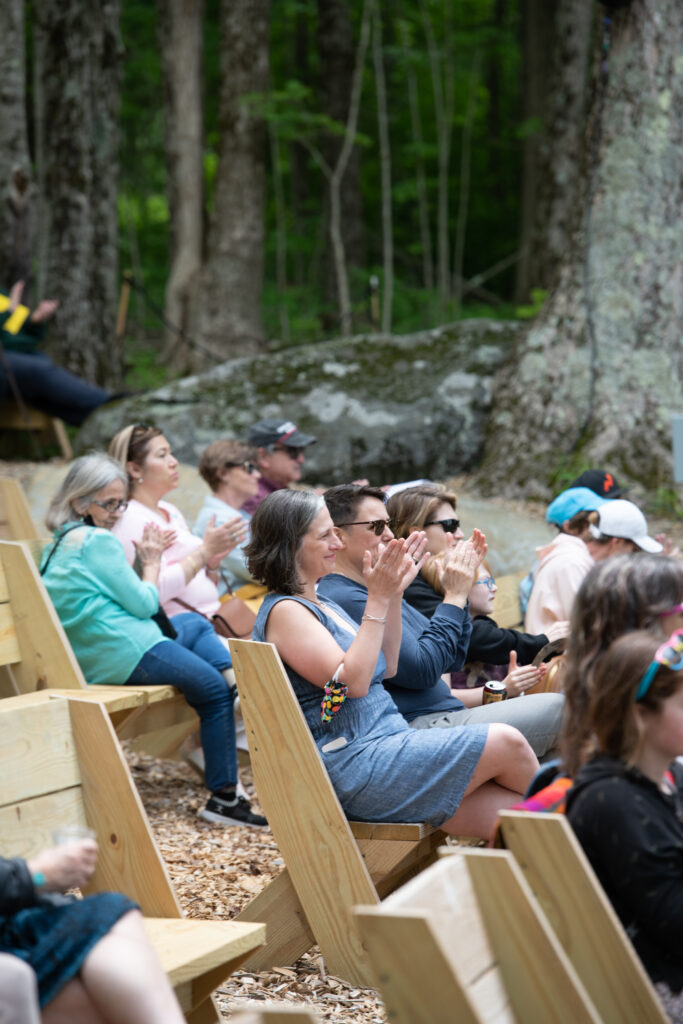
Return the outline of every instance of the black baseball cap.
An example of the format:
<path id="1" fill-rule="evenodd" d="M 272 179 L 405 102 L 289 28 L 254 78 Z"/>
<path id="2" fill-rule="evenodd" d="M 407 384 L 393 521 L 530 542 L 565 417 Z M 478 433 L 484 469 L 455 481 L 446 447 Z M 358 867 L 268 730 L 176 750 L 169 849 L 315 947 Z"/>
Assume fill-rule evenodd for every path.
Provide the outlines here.
<path id="1" fill-rule="evenodd" d="M 297 425 L 290 421 L 278 419 L 264 419 L 253 425 L 249 431 L 248 439 L 251 444 L 260 447 L 267 447 L 278 444 L 294 447 L 305 447 L 317 442 L 317 438 L 302 432 L 298 429 Z"/>
<path id="2" fill-rule="evenodd" d="M 601 497 L 608 499 L 615 499 L 626 493 L 627 489 L 621 487 L 611 473 L 596 469 L 592 469 L 584 472 L 570 484 L 570 488 L 581 487 L 588 488 Z"/>

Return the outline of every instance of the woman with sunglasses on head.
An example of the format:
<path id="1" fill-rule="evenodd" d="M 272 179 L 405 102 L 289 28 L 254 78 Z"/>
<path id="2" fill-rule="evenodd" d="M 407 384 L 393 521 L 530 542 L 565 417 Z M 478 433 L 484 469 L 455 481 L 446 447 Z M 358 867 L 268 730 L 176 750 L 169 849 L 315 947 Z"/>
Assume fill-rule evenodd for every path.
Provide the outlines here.
<path id="1" fill-rule="evenodd" d="M 257 494 L 261 475 L 255 463 L 255 450 L 242 440 L 220 439 L 210 444 L 201 454 L 198 468 L 200 474 L 213 492 L 206 496 L 193 528 L 193 534 L 202 537 L 212 517 L 217 527 L 239 515 L 249 522 L 251 516 L 242 510 L 246 501 Z M 221 577 L 218 582 L 219 592 L 224 593 L 228 584 L 231 588 L 254 582 L 247 567 L 244 551 L 249 535 L 248 531 L 240 543 L 224 556 L 220 564 Z"/>
<path id="2" fill-rule="evenodd" d="M 236 793 L 237 765 L 233 711 L 234 695 L 225 675 L 231 665 L 226 651 L 209 622 L 199 615 L 179 615 L 164 624 L 176 637 L 165 636 L 159 623 L 153 618 L 160 610 L 158 583 L 165 541 L 157 524 L 148 524 L 134 545 L 141 576 L 130 567 L 120 543 L 111 533 L 126 510 L 127 475 L 118 463 L 104 454 L 96 453 L 76 459 L 50 505 L 46 521 L 55 538 L 43 553 L 40 572 L 88 684 L 175 685 L 198 714 L 206 765 L 206 783 L 212 795 L 200 815 L 204 820 L 227 824 L 266 825 L 265 819 L 252 813 L 249 802 Z"/>
<path id="3" fill-rule="evenodd" d="M 665 793 L 662 782 L 670 762 L 683 753 L 683 630 L 679 628 L 664 641 L 650 631 L 635 630 L 615 639 L 593 665 L 586 682 L 590 700 L 581 703 L 578 737 L 566 729 L 562 747 L 577 767 L 573 786 L 567 793 L 567 816 L 584 850 L 657 989 L 673 1022 L 683 1020 L 683 823 L 674 797 Z M 570 708 L 574 693 L 566 695 Z"/>

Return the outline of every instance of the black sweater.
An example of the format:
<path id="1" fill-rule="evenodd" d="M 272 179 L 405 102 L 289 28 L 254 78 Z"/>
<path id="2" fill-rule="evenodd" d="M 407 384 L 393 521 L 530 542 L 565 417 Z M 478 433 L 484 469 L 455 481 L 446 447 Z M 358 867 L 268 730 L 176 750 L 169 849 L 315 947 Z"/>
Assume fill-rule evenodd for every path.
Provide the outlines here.
<path id="1" fill-rule="evenodd" d="M 512 649 L 517 652 L 519 665 L 526 665 L 531 663 L 536 655 L 548 642 L 548 638 L 544 634 L 534 635 L 500 627 L 489 616 L 475 616 L 472 621 L 472 630 L 467 655 L 467 663 L 480 662 L 484 664 L 507 665 Z M 407 602 L 429 619 L 442 601 L 442 596 L 437 593 L 419 573 L 416 578 L 407 588 L 404 595 Z"/>
<path id="2" fill-rule="evenodd" d="M 683 826 L 677 815 L 674 799 L 662 793 L 656 785 L 639 771 L 613 759 L 601 756 L 593 759 L 581 768 L 567 797 L 567 816 L 603 887 L 652 980 L 666 982 L 674 993 L 683 989 Z"/>

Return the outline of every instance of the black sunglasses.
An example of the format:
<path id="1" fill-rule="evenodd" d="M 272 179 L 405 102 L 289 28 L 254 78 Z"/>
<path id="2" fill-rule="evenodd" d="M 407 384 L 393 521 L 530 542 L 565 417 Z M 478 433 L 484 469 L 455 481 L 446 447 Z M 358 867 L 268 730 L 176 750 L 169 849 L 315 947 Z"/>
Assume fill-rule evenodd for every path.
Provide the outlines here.
<path id="1" fill-rule="evenodd" d="M 299 447 L 282 444 L 275 445 L 275 450 L 283 451 L 293 460 L 297 459 L 299 455 L 303 455 L 305 451 L 305 447 Z"/>
<path id="2" fill-rule="evenodd" d="M 225 464 L 225 468 L 241 468 L 247 472 L 247 473 L 252 474 L 257 470 L 257 466 L 249 460 L 241 462 L 230 462 Z"/>
<path id="3" fill-rule="evenodd" d="M 456 518 L 431 521 L 425 524 L 425 527 L 433 525 L 439 525 L 445 533 L 454 533 L 460 528 L 460 520 Z"/>
<path id="4" fill-rule="evenodd" d="M 360 521 L 348 523 L 344 523 L 336 524 L 337 526 L 342 527 L 357 525 L 366 525 L 370 531 L 374 532 L 376 536 L 380 537 L 386 528 L 393 529 L 394 520 L 390 519 L 377 519 L 379 520 L 367 521 Z"/>

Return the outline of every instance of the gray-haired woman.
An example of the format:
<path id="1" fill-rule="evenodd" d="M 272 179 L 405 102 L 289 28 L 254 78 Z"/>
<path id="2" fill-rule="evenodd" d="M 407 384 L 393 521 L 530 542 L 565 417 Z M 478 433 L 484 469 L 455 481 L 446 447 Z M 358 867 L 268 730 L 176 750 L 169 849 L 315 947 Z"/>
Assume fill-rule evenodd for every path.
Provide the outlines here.
<path id="1" fill-rule="evenodd" d="M 54 530 L 54 541 L 44 550 L 41 574 L 88 683 L 151 685 L 170 684 L 178 687 L 199 716 L 206 767 L 206 783 L 212 794 L 200 817 L 211 822 L 265 826 L 265 818 L 252 813 L 249 801 L 236 793 L 237 765 L 233 711 L 234 695 L 223 674 L 229 666 L 229 657 L 209 621 L 196 614 L 174 616 L 175 640 L 163 635 L 160 626 L 151 618 L 159 610 L 158 577 L 164 542 L 162 531 L 153 525 L 145 529 L 136 547 L 142 578 L 129 566 L 120 542 L 110 532 L 126 507 L 127 477 L 119 463 L 105 454 L 95 453 L 75 460 L 50 506 L 46 524 Z"/>

